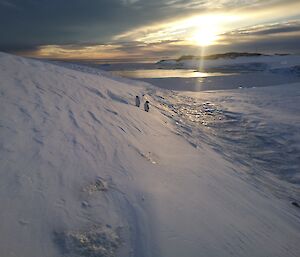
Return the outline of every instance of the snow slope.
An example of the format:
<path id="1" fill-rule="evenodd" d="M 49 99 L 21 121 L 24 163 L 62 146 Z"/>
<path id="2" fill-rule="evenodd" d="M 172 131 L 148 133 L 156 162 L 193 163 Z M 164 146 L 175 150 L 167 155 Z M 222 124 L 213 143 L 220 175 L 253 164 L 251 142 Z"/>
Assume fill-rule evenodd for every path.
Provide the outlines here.
<path id="1" fill-rule="evenodd" d="M 293 83 L 276 86 L 256 88 L 242 88 L 238 90 L 208 91 L 199 93 L 183 92 L 170 92 L 166 91 L 162 94 L 154 96 L 159 103 L 158 107 L 166 116 L 171 117 L 175 121 L 178 132 L 194 145 L 199 146 L 204 142 L 208 144 L 232 163 L 239 164 L 239 173 L 250 175 L 243 178 L 255 184 L 259 181 L 269 190 L 272 188 L 273 193 L 280 197 L 292 200 L 300 199 L 300 106 L 300 83 Z"/>
<path id="2" fill-rule="evenodd" d="M 240 165 L 225 158 L 205 142 L 200 142 L 196 148 L 175 125 L 173 117 L 163 114 L 161 101 L 157 100 L 162 93 L 150 86 L 126 83 L 99 73 L 85 72 L 37 61 L 0 53 L 0 165 L 0 255 L 29 257 L 88 256 L 185 257 L 214 256 L 300 256 L 300 235 L 299 210 L 287 201 L 276 197 L 273 193 L 243 179 L 236 171 L 240 169 Z M 133 106 L 134 96 L 143 94 L 152 104 L 149 114 Z"/>

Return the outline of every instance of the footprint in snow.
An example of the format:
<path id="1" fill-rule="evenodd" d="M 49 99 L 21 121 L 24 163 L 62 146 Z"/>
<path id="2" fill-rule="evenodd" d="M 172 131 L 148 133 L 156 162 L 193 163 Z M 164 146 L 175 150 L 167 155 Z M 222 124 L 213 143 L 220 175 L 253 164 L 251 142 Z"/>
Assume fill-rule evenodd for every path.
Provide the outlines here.
<path id="1" fill-rule="evenodd" d="M 18 221 L 20 225 L 25 226 L 29 224 L 29 222 L 25 220 L 22 219 Z"/>
<path id="2" fill-rule="evenodd" d="M 87 186 L 83 189 L 84 192 L 88 192 L 90 194 L 101 191 L 104 192 L 104 191 L 108 191 L 109 187 L 109 183 L 104 179 L 100 177 L 98 177 L 94 182 Z"/>
<path id="3" fill-rule="evenodd" d="M 153 164 L 157 164 L 158 162 L 158 158 L 155 154 L 150 152 L 146 153 L 139 152 L 141 153 L 139 154 Z"/>
<path id="4" fill-rule="evenodd" d="M 54 232 L 54 241 L 58 246 L 64 256 L 70 256 L 86 257 L 90 256 L 97 257 L 115 257 L 117 250 L 121 244 L 121 240 L 119 235 L 120 231 L 119 232 L 120 228 L 113 229 L 110 225 L 99 225 L 83 231 L 68 231 Z"/>
<path id="5" fill-rule="evenodd" d="M 132 148 L 140 155 L 148 161 L 152 163 L 153 164 L 158 164 L 158 160 L 159 160 L 158 156 L 155 154 L 150 152 L 144 153 L 138 148 L 133 145 L 129 144 L 128 146 Z"/>

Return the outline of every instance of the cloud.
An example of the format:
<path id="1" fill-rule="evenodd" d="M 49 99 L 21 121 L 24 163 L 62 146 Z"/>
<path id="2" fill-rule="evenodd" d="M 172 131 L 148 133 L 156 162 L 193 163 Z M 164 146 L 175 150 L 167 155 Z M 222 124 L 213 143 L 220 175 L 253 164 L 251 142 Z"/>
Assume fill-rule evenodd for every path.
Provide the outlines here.
<path id="1" fill-rule="evenodd" d="M 121 0 L 121 3 L 122 1 L 124 5 L 131 5 L 136 3 L 140 0 Z"/>
<path id="2" fill-rule="evenodd" d="M 147 44 L 134 41 L 130 42 L 124 42 L 112 44 L 103 44 L 101 45 L 97 44 L 55 45 L 46 45 L 35 48 L 18 49 L 21 54 L 27 56 L 31 56 L 33 55 L 41 58 L 74 59 L 127 59 L 132 58 L 138 59 L 145 58 L 145 56 L 149 56 L 153 58 L 157 58 L 163 54 L 169 52 L 173 45 L 175 45 L 180 41 L 165 41 L 158 43 L 153 43 Z"/>
<path id="3" fill-rule="evenodd" d="M 244 20 L 234 21 L 220 21 L 225 26 L 221 32 L 232 31 L 223 34 L 223 39 L 219 43 L 225 47 L 237 40 L 238 44 L 243 43 L 238 37 L 243 34 L 243 42 L 248 42 L 255 38 L 261 39 L 267 35 L 284 34 L 297 33 L 297 24 L 280 27 L 273 26 L 261 28 L 250 26 L 266 22 L 275 22 L 271 19 L 284 19 L 300 11 L 295 7 L 300 5 L 298 0 L 216 0 L 212 1 L 206 0 L 83 0 L 0 0 L 0 30 L 2 34 L 0 41 L 0 50 L 46 56 L 61 54 L 65 56 L 74 56 L 77 50 L 80 57 L 94 53 L 98 58 L 101 54 L 108 56 L 105 46 L 114 46 L 109 51 L 114 58 L 118 54 L 123 57 L 127 54 L 133 56 L 140 56 L 144 54 L 152 54 L 156 56 L 160 54 L 174 55 L 186 51 L 197 51 L 197 46 L 188 43 L 187 37 L 192 34 L 201 21 L 193 18 L 208 15 L 226 15 L 234 17 L 244 15 Z M 237 30 L 240 26 L 247 26 L 248 30 L 252 29 L 252 31 Z M 191 20 L 190 24 L 185 23 Z M 217 49 L 215 45 L 212 49 Z"/>
<path id="4" fill-rule="evenodd" d="M 287 37 L 300 36 L 300 20 L 293 20 L 291 21 L 286 21 L 286 22 L 266 24 L 248 27 L 239 29 L 222 34 L 223 41 L 233 42 L 238 41 L 257 41 L 265 38 L 276 37 L 280 37 L 282 38 Z"/>
<path id="5" fill-rule="evenodd" d="M 5 7 L 8 8 L 17 8 L 17 6 L 12 2 L 14 1 L 4 0 L 0 0 L 0 6 L 1 6 L 5 8 Z"/>
<path id="6" fill-rule="evenodd" d="M 57 0 L 0 0 L 0 29 L 5 36 L 1 38 L 0 45 L 15 44 L 30 44 L 34 45 L 51 44 L 70 44 L 86 42 L 93 42 L 102 43 L 110 40 L 115 36 L 122 33 L 157 23 L 164 23 L 169 20 L 176 20 L 188 17 L 192 15 L 199 15 L 211 11 L 216 11 L 221 9 L 225 12 L 231 10 L 247 6 L 261 5 L 262 1 L 254 0 L 217 0 L 213 1 L 203 0 L 101 0 L 69 0 L 65 1 Z M 278 2 L 273 0 L 265 0 L 263 5 L 270 4 L 274 4 Z M 291 0 L 285 1 L 286 6 Z"/>

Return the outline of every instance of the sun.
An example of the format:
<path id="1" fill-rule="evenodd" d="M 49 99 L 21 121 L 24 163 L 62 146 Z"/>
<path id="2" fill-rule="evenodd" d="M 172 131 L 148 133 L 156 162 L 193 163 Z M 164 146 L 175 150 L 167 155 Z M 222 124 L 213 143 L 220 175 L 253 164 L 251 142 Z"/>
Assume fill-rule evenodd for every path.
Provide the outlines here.
<path id="1" fill-rule="evenodd" d="M 190 26 L 194 28 L 190 32 L 190 40 L 193 44 L 201 46 L 208 46 L 216 44 L 217 42 L 220 38 L 220 36 L 224 30 L 224 26 L 229 22 L 231 22 L 236 19 L 236 17 L 228 15 L 220 14 L 218 15 L 208 15 L 195 17 L 194 19 L 190 21 Z"/>
<path id="2" fill-rule="evenodd" d="M 196 42 L 194 43 L 201 46 L 207 46 L 212 45 L 218 40 L 218 36 L 217 32 L 215 28 L 210 26 L 208 27 L 197 29 L 192 37 L 192 41 Z"/>

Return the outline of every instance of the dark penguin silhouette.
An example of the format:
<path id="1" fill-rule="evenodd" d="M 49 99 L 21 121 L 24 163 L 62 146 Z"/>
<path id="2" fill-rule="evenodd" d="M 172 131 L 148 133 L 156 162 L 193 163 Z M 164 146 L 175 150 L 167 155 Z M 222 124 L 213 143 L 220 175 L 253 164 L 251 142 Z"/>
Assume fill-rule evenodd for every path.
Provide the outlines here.
<path id="1" fill-rule="evenodd" d="M 136 96 L 135 101 L 135 105 L 138 107 L 140 107 L 140 100 L 139 96 Z"/>
<path id="2" fill-rule="evenodd" d="M 146 101 L 144 105 L 144 110 L 147 112 L 149 112 L 149 101 Z"/>

